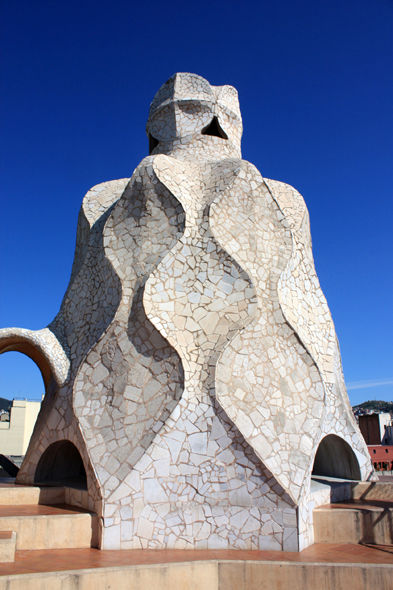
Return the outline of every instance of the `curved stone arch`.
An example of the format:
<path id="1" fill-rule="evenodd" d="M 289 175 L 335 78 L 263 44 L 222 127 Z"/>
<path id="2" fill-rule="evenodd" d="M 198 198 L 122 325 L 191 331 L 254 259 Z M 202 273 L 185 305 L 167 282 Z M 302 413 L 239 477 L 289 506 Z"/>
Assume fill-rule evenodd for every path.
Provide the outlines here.
<path id="1" fill-rule="evenodd" d="M 316 475 L 346 479 L 357 480 L 361 480 L 361 473 L 359 463 L 354 452 L 348 443 L 342 438 L 334 434 L 330 434 L 321 439 L 315 457 L 312 475 Z"/>
<path id="2" fill-rule="evenodd" d="M 8 352 L 18 352 L 30 358 L 36 365 L 40 371 L 45 387 L 45 392 L 46 394 L 51 387 L 53 380 L 56 380 L 53 374 L 52 368 L 47 358 L 40 348 L 35 345 L 30 341 L 20 336 L 15 335 L 0 341 L 0 354 Z"/>
<path id="3" fill-rule="evenodd" d="M 48 328 L 36 331 L 20 328 L 5 328 L 0 330 L 0 354 L 13 351 L 24 354 L 33 360 L 38 367 L 42 375 L 44 381 L 46 392 L 51 388 L 53 383 L 60 387 L 65 383 L 68 377 L 70 363 L 64 350 L 55 334 Z"/>
<path id="4" fill-rule="evenodd" d="M 31 457 L 35 452 L 41 438 L 44 427 L 56 402 L 57 394 L 59 390 L 66 381 L 69 368 L 69 362 L 55 335 L 48 328 L 38 331 L 16 328 L 0 330 L 0 355 L 9 352 L 19 352 L 32 360 L 40 372 L 43 380 L 45 393 L 31 437 L 24 461 L 18 474 L 18 483 L 25 483 L 26 469 Z"/>

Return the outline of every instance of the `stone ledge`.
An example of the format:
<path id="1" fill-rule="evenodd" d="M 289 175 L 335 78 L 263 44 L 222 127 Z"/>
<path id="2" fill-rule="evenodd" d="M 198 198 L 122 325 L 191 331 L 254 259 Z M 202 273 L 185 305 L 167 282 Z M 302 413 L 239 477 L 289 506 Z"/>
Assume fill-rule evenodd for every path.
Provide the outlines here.
<path id="1" fill-rule="evenodd" d="M 0 531 L 0 562 L 5 563 L 14 562 L 16 545 L 16 531 Z"/>
<path id="2" fill-rule="evenodd" d="M 98 545 L 98 520 L 96 514 L 86 513 L 70 513 L 60 514 L 40 514 L 0 516 L 0 531 L 6 531 L 10 530 L 16 532 L 16 550 L 32 550 L 74 548 L 87 548 Z"/>
<path id="3" fill-rule="evenodd" d="M 107 590 L 112 587 L 118 590 L 145 590 L 145 588 L 158 588 L 162 590 L 268 590 L 287 587 L 293 590 L 325 590 L 330 587 L 336 590 L 346 590 L 350 587 L 360 590 L 375 588 L 379 590 L 390 590 L 393 571 L 393 566 L 388 564 L 364 564 L 354 563 L 342 564 L 320 563 L 300 563 L 273 561 L 237 561 L 214 560 L 208 561 L 114 567 L 56 572 L 0 576 L 0 590 L 76 590 L 91 590 Z"/>
<path id="4" fill-rule="evenodd" d="M 314 532 L 315 543 L 340 543 L 384 545 L 392 545 L 393 537 L 391 526 L 393 515 L 393 504 L 389 502 L 380 502 L 381 506 L 358 502 L 360 503 L 334 504 L 319 507 L 313 510 Z"/>
<path id="5" fill-rule="evenodd" d="M 381 481 L 379 482 L 358 482 L 352 485 L 352 499 L 373 500 L 384 500 L 393 501 L 393 482 L 385 482 Z"/>

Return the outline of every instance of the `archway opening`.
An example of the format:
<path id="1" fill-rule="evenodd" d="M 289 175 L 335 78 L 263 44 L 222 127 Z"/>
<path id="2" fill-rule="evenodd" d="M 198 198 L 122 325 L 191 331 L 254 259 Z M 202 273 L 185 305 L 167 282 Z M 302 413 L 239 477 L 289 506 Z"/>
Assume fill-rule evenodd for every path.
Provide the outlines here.
<path id="1" fill-rule="evenodd" d="M 0 342 L 0 355 L 9 352 L 14 352 L 21 353 L 31 359 L 40 370 L 45 387 L 46 393 L 54 380 L 54 379 L 50 365 L 44 354 L 34 344 L 24 337 L 19 335 L 15 335 L 2 339 Z"/>
<path id="2" fill-rule="evenodd" d="M 14 398 L 38 401 L 41 401 L 46 389 L 42 374 L 36 362 L 24 353 L 17 351 L 8 351 L 0 354 L 0 397 L 11 402 Z M 1 407 L 3 410 L 4 402 Z"/>
<path id="3" fill-rule="evenodd" d="M 312 475 L 315 475 L 354 480 L 360 480 L 361 476 L 359 464 L 355 454 L 347 442 L 337 435 L 330 434 L 323 438 L 319 446 L 315 457 Z"/>
<path id="4" fill-rule="evenodd" d="M 42 455 L 38 463 L 35 473 L 34 483 L 41 484 L 56 484 L 81 489 L 87 489 L 87 484 L 86 473 L 82 458 L 76 446 L 68 440 L 63 440 L 51 444 Z"/>
<path id="5" fill-rule="evenodd" d="M 14 478 L 21 465 L 28 448 L 40 410 L 45 388 L 42 372 L 35 361 L 19 351 L 7 350 L 2 354 L 6 347 L 0 345 L 0 453 L 11 460 L 2 465 L 5 472 L 0 471 L 1 476 L 5 477 L 7 473 Z"/>

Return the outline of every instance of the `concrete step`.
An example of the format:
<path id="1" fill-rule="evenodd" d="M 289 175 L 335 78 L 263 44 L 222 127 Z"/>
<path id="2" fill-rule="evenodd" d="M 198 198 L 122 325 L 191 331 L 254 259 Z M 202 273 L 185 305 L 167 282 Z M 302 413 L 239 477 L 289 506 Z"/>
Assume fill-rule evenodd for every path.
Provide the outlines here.
<path id="1" fill-rule="evenodd" d="M 47 505 L 68 504 L 89 510 L 91 506 L 87 490 L 63 485 L 55 485 L 51 486 L 45 485 L 28 486 L 9 483 L 0 482 L 0 506 L 37 505 Z"/>
<path id="2" fill-rule="evenodd" d="M 106 590 L 110 588 L 118 590 L 145 590 L 151 588 L 165 590 L 266 590 L 289 588 L 293 590 L 371 590 L 392 590 L 393 557 L 392 548 L 382 550 L 360 545 L 335 545 L 323 544 L 310 547 L 300 553 L 265 551 L 219 550 L 127 550 L 101 551 L 92 549 L 18 552 L 14 563 L 0 565 L 0 590 L 69 590 L 82 589 Z"/>
<path id="3" fill-rule="evenodd" d="M 393 482 L 355 482 L 352 487 L 352 499 L 371 500 L 377 500 L 388 501 L 393 502 Z"/>
<path id="4" fill-rule="evenodd" d="M 98 519 L 96 515 L 81 508 L 64 504 L 54 506 L 32 505 L 0 506 L 0 531 L 16 531 L 16 550 L 29 550 L 74 548 L 88 548 L 98 546 Z"/>
<path id="5" fill-rule="evenodd" d="M 24 486 L 12 484 L 0 484 L 0 506 L 34 505 L 43 504 L 59 504 L 64 503 L 64 487 L 52 487 Z"/>
<path id="6" fill-rule="evenodd" d="M 16 535 L 15 531 L 0 531 L 0 563 L 5 563 L 14 562 L 15 557 L 16 541 Z"/>
<path id="7" fill-rule="evenodd" d="M 349 500 L 384 500 L 393 502 L 393 482 L 362 482 L 324 476 L 313 475 L 311 483 L 311 493 L 325 494 L 326 502 L 334 503 Z"/>
<path id="8" fill-rule="evenodd" d="M 379 545 L 393 545 L 393 502 L 377 500 L 352 500 L 333 504 L 327 504 L 314 509 L 313 513 L 314 531 L 314 537 L 315 543 L 355 543 Z"/>

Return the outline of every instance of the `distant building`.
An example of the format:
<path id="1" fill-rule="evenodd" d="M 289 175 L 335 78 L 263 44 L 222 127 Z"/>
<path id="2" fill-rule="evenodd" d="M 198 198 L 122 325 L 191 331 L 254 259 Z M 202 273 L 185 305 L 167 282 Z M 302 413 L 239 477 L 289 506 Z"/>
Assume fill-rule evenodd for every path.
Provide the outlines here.
<path id="1" fill-rule="evenodd" d="M 393 445 L 375 445 L 371 446 L 368 446 L 369 453 L 374 466 L 375 470 L 379 471 L 383 470 L 384 471 L 393 470 Z"/>
<path id="2" fill-rule="evenodd" d="M 378 471 L 386 471 L 393 470 L 393 423 L 391 414 L 387 413 L 379 413 L 375 412 L 371 414 L 358 415 L 358 421 L 360 429 L 367 445 L 374 468 Z"/>
<path id="3" fill-rule="evenodd" d="M 28 401 L 24 399 L 14 399 L 11 409 L 9 421 L 0 421 L 0 454 L 15 456 L 25 455 L 34 427 L 41 405 L 41 401 Z"/>
<path id="4" fill-rule="evenodd" d="M 390 425 L 385 426 L 385 431 L 384 436 L 382 440 L 382 444 L 387 445 L 393 445 L 393 420 Z"/>
<path id="5" fill-rule="evenodd" d="M 393 444 L 391 442 L 387 442 L 386 437 L 392 436 L 392 416 L 388 413 L 373 413 L 358 416 L 359 427 L 367 445 Z"/>

